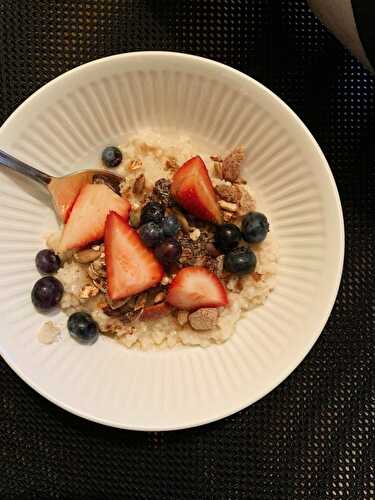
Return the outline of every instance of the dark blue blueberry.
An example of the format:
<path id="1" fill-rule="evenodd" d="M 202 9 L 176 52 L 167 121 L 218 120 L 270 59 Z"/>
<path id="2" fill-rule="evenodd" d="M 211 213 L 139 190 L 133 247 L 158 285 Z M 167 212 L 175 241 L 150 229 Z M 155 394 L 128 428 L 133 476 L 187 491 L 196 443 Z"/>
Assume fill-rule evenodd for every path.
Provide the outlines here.
<path id="1" fill-rule="evenodd" d="M 62 297 L 64 291 L 61 282 L 54 277 L 50 276 L 47 276 L 40 279 L 35 283 L 33 288 L 31 294 L 32 301 L 35 307 L 42 310 L 48 310 L 56 306 L 60 301 Z"/>
<path id="2" fill-rule="evenodd" d="M 165 236 L 168 237 L 173 237 L 177 235 L 181 228 L 181 226 L 179 222 L 176 217 L 172 215 L 173 216 L 167 216 L 163 219 L 162 224 L 163 231 Z"/>
<path id="3" fill-rule="evenodd" d="M 108 146 L 103 150 L 102 154 L 102 158 L 103 164 L 107 167 L 112 168 L 116 167 L 122 162 L 123 156 L 121 151 L 118 147 L 112 146 Z"/>
<path id="4" fill-rule="evenodd" d="M 36 266 L 39 272 L 43 274 L 47 274 L 54 273 L 60 268 L 61 262 L 60 257 L 53 252 L 53 250 L 45 249 L 38 252 L 35 259 Z"/>
<path id="5" fill-rule="evenodd" d="M 225 256 L 224 261 L 224 269 L 229 272 L 242 275 L 244 274 L 248 274 L 254 271 L 256 266 L 256 262 L 257 262 L 255 253 L 252 250 L 245 247 L 238 247 L 231 251 Z"/>
<path id="6" fill-rule="evenodd" d="M 99 332 L 97 324 L 88 313 L 82 312 L 76 312 L 71 315 L 68 320 L 67 324 L 70 335 L 78 342 L 82 344 L 92 344 L 96 342 L 99 336 Z"/>
<path id="7" fill-rule="evenodd" d="M 170 238 L 163 242 L 155 248 L 155 255 L 165 267 L 177 261 L 180 257 L 182 252 L 182 248 L 180 243 L 176 239 Z"/>
<path id="8" fill-rule="evenodd" d="M 141 223 L 144 224 L 148 222 L 161 223 L 164 216 L 164 209 L 163 205 L 157 202 L 149 202 L 142 208 L 141 215 Z"/>
<path id="9" fill-rule="evenodd" d="M 221 252 L 225 253 L 237 247 L 242 237 L 240 229 L 234 224 L 227 223 L 217 227 L 215 233 L 215 245 Z"/>
<path id="10" fill-rule="evenodd" d="M 161 225 L 154 222 L 148 222 L 142 225 L 139 230 L 140 237 L 147 246 L 152 248 L 157 246 L 162 242 L 164 238 L 164 234 Z"/>
<path id="11" fill-rule="evenodd" d="M 265 215 L 261 213 L 257 212 L 251 212 L 243 217 L 241 229 L 243 234 L 244 240 L 250 243 L 259 243 L 265 240 L 266 236 L 269 231 L 269 224 L 267 219 Z"/>

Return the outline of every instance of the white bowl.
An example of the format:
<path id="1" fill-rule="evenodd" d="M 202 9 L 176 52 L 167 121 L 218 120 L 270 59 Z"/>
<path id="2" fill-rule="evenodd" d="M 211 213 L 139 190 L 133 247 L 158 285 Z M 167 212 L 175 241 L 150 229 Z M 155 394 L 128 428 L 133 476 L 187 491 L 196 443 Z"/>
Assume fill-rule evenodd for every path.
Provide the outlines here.
<path id="1" fill-rule="evenodd" d="M 80 346 L 67 336 L 63 341 L 49 346 L 40 344 L 36 334 L 44 318 L 34 311 L 29 293 L 38 276 L 34 266 L 35 253 L 41 248 L 43 235 L 57 225 L 52 210 L 46 207 L 42 195 L 30 182 L 2 173 L 0 184 L 0 310 L 2 322 L 0 346 L 2 356 L 20 377 L 49 400 L 82 417 L 116 427 L 141 430 L 166 430 L 191 427 L 214 421 L 238 411 L 264 396 L 289 375 L 309 351 L 321 332 L 333 306 L 340 282 L 344 250 L 344 231 L 341 207 L 335 183 L 325 158 L 309 131 L 292 111 L 268 89 L 246 75 L 216 62 L 184 54 L 156 52 L 143 52 L 118 55 L 88 63 L 57 78 L 36 92 L 16 110 L 0 129 L 0 148 L 56 176 L 95 164 L 103 145 L 123 143 L 128 134 L 144 128 L 185 132 L 211 153 L 244 143 L 249 154 L 245 176 L 261 198 L 262 207 L 272 220 L 272 229 L 280 245 L 280 262 L 277 286 L 265 305 L 249 313 L 238 325 L 236 333 L 225 344 L 208 348 L 187 348 L 145 353 L 126 349 L 103 337 L 91 348 Z"/>

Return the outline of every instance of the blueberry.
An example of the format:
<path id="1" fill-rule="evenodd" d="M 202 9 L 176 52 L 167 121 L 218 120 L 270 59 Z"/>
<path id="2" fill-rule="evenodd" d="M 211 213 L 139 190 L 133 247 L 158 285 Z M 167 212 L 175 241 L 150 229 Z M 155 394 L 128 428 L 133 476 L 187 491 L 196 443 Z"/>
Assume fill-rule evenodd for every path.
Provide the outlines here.
<path id="1" fill-rule="evenodd" d="M 148 222 L 161 223 L 164 216 L 164 209 L 163 205 L 157 202 L 149 202 L 142 208 L 141 217 L 141 223 L 144 224 Z"/>
<path id="2" fill-rule="evenodd" d="M 154 222 L 148 222 L 142 225 L 139 230 L 139 233 L 143 241 L 147 246 L 152 248 L 157 246 L 163 241 L 164 237 L 163 231 L 161 225 Z"/>
<path id="3" fill-rule="evenodd" d="M 255 253 L 252 250 L 245 247 L 238 247 L 231 251 L 225 256 L 224 263 L 224 269 L 230 273 L 241 274 L 248 274 L 254 271 L 256 266 L 256 262 L 257 262 Z"/>
<path id="4" fill-rule="evenodd" d="M 54 277 L 50 276 L 47 276 L 40 279 L 35 283 L 33 288 L 31 294 L 32 301 L 35 307 L 42 310 L 48 310 L 56 306 L 60 301 L 62 297 L 64 291 L 61 282 Z"/>
<path id="5" fill-rule="evenodd" d="M 112 146 L 108 146 L 103 150 L 102 155 L 102 161 L 105 166 L 111 168 L 117 167 L 121 162 L 123 158 L 122 152 L 121 151 L 118 147 Z"/>
<path id="6" fill-rule="evenodd" d="M 167 237 L 172 237 L 177 235 L 181 228 L 181 226 L 179 222 L 176 217 L 172 215 L 173 216 L 166 216 L 162 221 L 162 226 L 164 234 Z"/>
<path id="7" fill-rule="evenodd" d="M 224 253 L 226 253 L 231 250 L 237 247 L 242 237 L 240 229 L 234 224 L 227 223 L 217 227 L 215 234 L 215 246 Z"/>
<path id="8" fill-rule="evenodd" d="M 156 257 L 160 260 L 163 265 L 167 266 L 177 261 L 180 257 L 182 252 L 182 248 L 180 243 L 176 240 L 172 238 L 169 238 L 155 248 L 155 253 Z"/>
<path id="9" fill-rule="evenodd" d="M 40 273 L 44 274 L 55 273 L 60 268 L 61 262 L 59 256 L 49 249 L 45 249 L 38 252 L 35 259 L 35 263 L 37 268 Z"/>
<path id="10" fill-rule="evenodd" d="M 245 215 L 242 221 L 242 231 L 244 240 L 250 243 L 259 243 L 265 240 L 266 237 L 269 230 L 269 224 L 267 219 L 265 215 L 261 213 L 257 212 L 250 212 L 246 215 Z"/>
<path id="11" fill-rule="evenodd" d="M 88 313 L 82 312 L 76 312 L 71 315 L 68 320 L 67 324 L 70 335 L 78 342 L 82 344 L 92 344 L 96 342 L 99 336 L 99 332 L 97 324 Z"/>

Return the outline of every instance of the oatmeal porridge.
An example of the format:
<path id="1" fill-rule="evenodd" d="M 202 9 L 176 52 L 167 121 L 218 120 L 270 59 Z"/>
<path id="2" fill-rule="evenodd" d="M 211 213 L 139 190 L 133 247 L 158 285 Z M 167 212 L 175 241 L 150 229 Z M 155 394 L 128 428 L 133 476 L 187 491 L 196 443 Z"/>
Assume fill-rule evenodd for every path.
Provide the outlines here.
<path id="1" fill-rule="evenodd" d="M 236 147 L 225 155 L 200 155 L 188 137 L 169 138 L 148 132 L 131 138 L 124 146 L 106 148 L 102 157 L 104 165 L 123 178 L 120 184 L 110 185 L 99 176 L 80 190 L 60 231 L 48 236 L 43 264 L 51 275 L 38 280 L 55 279 L 53 293 L 62 295 L 56 301 L 69 317 L 68 328 L 72 336 L 82 343 L 93 343 L 99 333 L 112 337 L 126 347 L 147 350 L 155 348 L 170 348 L 180 345 L 207 346 L 225 341 L 234 333 L 236 324 L 242 315 L 263 304 L 274 287 L 277 268 L 277 248 L 266 216 L 259 212 L 251 189 L 241 175 L 241 167 L 247 163 L 242 147 Z"/>

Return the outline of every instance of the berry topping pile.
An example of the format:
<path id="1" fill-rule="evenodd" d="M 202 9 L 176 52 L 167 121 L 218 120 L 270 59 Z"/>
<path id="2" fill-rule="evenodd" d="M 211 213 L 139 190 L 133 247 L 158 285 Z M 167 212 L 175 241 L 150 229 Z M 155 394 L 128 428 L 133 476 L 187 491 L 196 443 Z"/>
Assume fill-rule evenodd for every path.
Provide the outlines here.
<path id="1" fill-rule="evenodd" d="M 197 331 L 206 331 L 216 327 L 221 312 L 230 302 L 228 283 L 234 276 L 240 279 L 248 275 L 258 282 L 256 247 L 265 240 L 269 231 L 269 223 L 265 215 L 255 210 L 255 204 L 245 186 L 246 182 L 240 177 L 240 163 L 244 158 L 243 150 L 238 148 L 225 158 L 212 157 L 216 180 L 215 185 L 201 156 L 195 156 L 179 166 L 175 160 L 168 160 L 167 166 L 172 172 L 171 178 L 161 178 L 149 185 L 146 172 L 133 175 L 133 185 L 126 177 L 122 184 L 109 185 L 105 176 L 96 175 L 90 184 L 84 177 L 69 193 L 58 193 L 57 206 L 65 224 L 57 250 L 46 249 L 39 251 L 34 262 L 40 273 L 46 275 L 37 281 L 32 290 L 32 303 L 40 310 L 47 311 L 57 306 L 64 297 L 64 287 L 55 275 L 68 262 L 78 262 L 88 277 L 79 294 L 80 309 L 70 315 L 67 326 L 71 337 L 81 344 L 93 344 L 99 337 L 100 327 L 88 311 L 99 310 L 116 325 L 121 325 L 123 334 L 130 334 L 135 323 L 144 321 L 149 322 L 170 316 L 178 329 L 187 327 Z M 102 151 L 102 162 L 106 168 L 115 168 L 127 161 L 119 147 L 109 146 Z M 141 164 L 133 159 L 128 170 L 136 171 Z M 90 303 L 91 310 L 84 307 Z"/>

